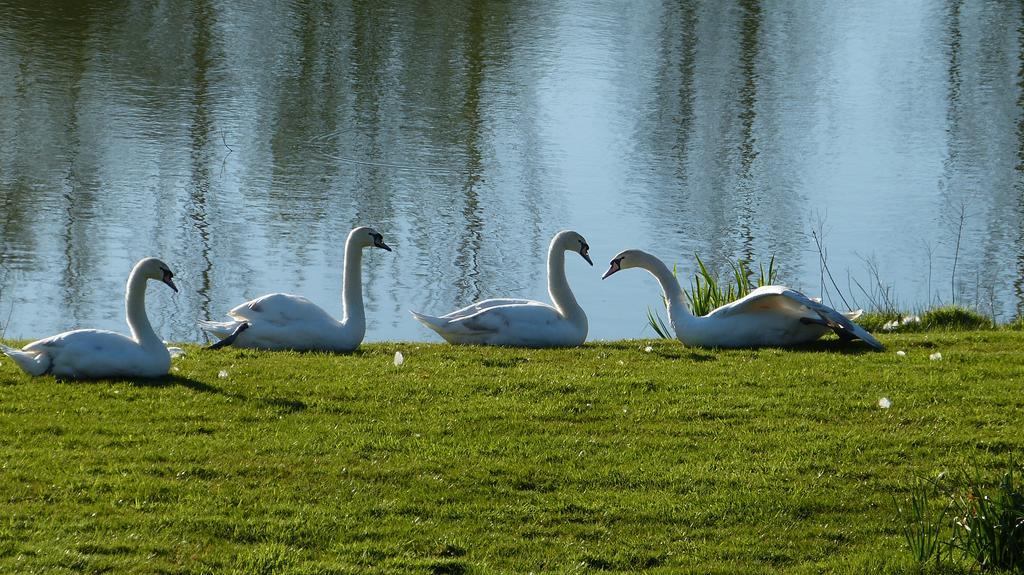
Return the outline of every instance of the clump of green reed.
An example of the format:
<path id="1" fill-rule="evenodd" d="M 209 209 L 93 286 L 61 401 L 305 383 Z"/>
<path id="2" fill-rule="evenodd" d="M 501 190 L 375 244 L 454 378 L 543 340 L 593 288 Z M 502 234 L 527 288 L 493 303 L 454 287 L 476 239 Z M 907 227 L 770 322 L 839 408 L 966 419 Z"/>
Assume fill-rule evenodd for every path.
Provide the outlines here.
<path id="1" fill-rule="evenodd" d="M 747 261 L 740 259 L 735 263 L 730 261 L 731 276 L 728 280 L 720 281 L 717 275 L 711 273 L 697 253 L 694 253 L 698 268 L 690 284 L 690 290 L 683 290 L 692 314 L 702 316 L 723 305 L 748 295 L 754 288 L 774 284 L 777 274 L 772 256 L 767 266 L 759 264 L 756 279 Z M 648 308 L 648 323 L 659 337 L 670 340 L 673 336 L 657 311 Z M 673 275 L 678 276 L 678 269 L 673 266 Z"/>
<path id="2" fill-rule="evenodd" d="M 948 560 L 949 540 L 944 533 L 949 531 L 947 519 L 952 509 L 952 502 L 946 498 L 946 503 L 937 511 L 933 500 L 940 498 L 939 484 L 936 480 L 920 479 L 911 490 L 905 509 L 897 503 L 897 518 L 913 559 L 920 563 L 927 563 L 934 560 L 936 566 L 940 565 L 944 559 Z"/>
<path id="3" fill-rule="evenodd" d="M 1024 574 L 1024 492 L 1015 479 L 1012 462 L 991 495 L 985 492 L 981 482 L 977 475 L 970 481 L 966 490 L 957 500 L 958 516 L 954 522 L 954 540 L 961 551 L 967 556 L 973 558 L 982 569 L 995 568 Z"/>
<path id="4" fill-rule="evenodd" d="M 869 331 L 896 332 L 902 333 L 928 331 L 944 330 L 948 331 L 990 329 L 994 328 L 995 324 L 992 319 L 972 309 L 955 305 L 948 305 L 925 311 L 918 316 L 912 313 L 903 313 L 896 311 L 877 311 L 865 313 L 857 319 L 857 323 Z"/>
<path id="5" fill-rule="evenodd" d="M 921 315 L 921 325 L 925 329 L 970 330 L 994 328 L 992 320 L 979 312 L 961 306 L 951 305 L 928 310 Z"/>
<path id="6" fill-rule="evenodd" d="M 914 559 L 921 563 L 934 561 L 936 565 L 961 558 L 984 570 L 999 570 L 1015 573 L 1024 573 L 1024 492 L 1018 482 L 1012 459 L 996 485 L 985 484 L 978 471 L 958 482 L 958 486 L 946 486 L 938 480 L 923 480 L 912 489 L 906 511 L 898 507 L 898 519 L 902 521 L 902 530 Z"/>

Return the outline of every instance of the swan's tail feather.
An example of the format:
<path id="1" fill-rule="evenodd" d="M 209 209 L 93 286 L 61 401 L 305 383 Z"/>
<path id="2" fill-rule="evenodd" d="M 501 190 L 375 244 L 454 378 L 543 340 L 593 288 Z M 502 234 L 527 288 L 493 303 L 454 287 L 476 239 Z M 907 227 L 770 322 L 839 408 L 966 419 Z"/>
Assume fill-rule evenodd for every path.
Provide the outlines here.
<path id="1" fill-rule="evenodd" d="M 837 321 L 832 321 L 826 320 L 826 325 L 834 330 L 839 337 L 846 340 L 851 339 L 860 339 L 877 351 L 884 350 L 884 345 L 865 329 L 845 317 L 845 314 L 840 314 L 843 320 Z"/>
<path id="2" fill-rule="evenodd" d="M 45 353 L 35 353 L 18 350 L 2 344 L 0 344 L 0 350 L 9 357 L 24 371 L 30 375 L 35 376 L 39 376 L 47 373 L 51 367 L 51 361 L 49 355 Z"/>
<path id="3" fill-rule="evenodd" d="M 425 326 L 431 329 L 437 333 L 448 342 L 449 340 L 449 335 L 444 329 L 449 323 L 448 319 L 431 316 L 414 311 L 410 311 L 410 312 L 414 318 Z"/>
<path id="4" fill-rule="evenodd" d="M 214 350 L 231 345 L 235 342 L 241 333 L 250 327 L 249 322 L 240 322 L 231 333 L 218 341 L 208 346 L 207 349 Z"/>
<path id="5" fill-rule="evenodd" d="M 444 319 L 431 316 L 410 310 L 411 315 L 418 321 L 427 327 L 437 332 L 441 325 L 445 323 Z"/>
<path id="6" fill-rule="evenodd" d="M 220 322 L 205 320 L 201 320 L 196 323 L 202 330 L 222 339 L 231 335 L 238 326 L 240 322 Z"/>
<path id="7" fill-rule="evenodd" d="M 854 329 L 852 330 L 855 335 L 875 350 L 880 351 L 884 349 L 884 345 L 871 334 L 857 324 L 850 322 Z"/>

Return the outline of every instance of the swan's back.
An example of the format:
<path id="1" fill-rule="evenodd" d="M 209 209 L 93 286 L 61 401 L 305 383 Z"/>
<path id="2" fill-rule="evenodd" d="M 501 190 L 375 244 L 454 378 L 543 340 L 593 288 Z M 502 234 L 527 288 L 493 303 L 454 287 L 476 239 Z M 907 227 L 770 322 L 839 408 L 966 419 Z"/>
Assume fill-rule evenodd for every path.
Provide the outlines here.
<path id="1" fill-rule="evenodd" d="M 313 326 L 322 325 L 337 326 L 338 322 L 327 312 L 320 307 L 304 297 L 285 293 L 272 293 L 246 302 L 237 306 L 228 312 L 229 316 L 238 320 L 252 323 L 267 322 L 278 326 L 301 325 Z"/>

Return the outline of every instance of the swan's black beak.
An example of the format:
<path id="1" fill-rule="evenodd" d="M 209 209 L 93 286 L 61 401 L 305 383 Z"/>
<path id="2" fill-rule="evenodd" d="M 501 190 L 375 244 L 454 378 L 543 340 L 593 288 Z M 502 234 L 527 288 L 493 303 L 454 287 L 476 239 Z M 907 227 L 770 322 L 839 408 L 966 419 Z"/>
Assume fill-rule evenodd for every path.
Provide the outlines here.
<path id="1" fill-rule="evenodd" d="M 585 260 L 586 262 L 592 266 L 593 266 L 593 263 L 591 259 L 587 253 L 581 253 L 581 255 Z"/>
<path id="2" fill-rule="evenodd" d="M 173 291 L 177 293 L 178 289 L 172 280 L 174 274 L 169 270 L 164 269 L 163 272 L 162 282 L 169 286 Z"/>
<path id="3" fill-rule="evenodd" d="M 376 236 L 374 239 L 374 246 L 385 250 L 390 252 L 393 251 L 392 248 L 387 245 L 383 240 L 381 236 Z"/>
<path id="4" fill-rule="evenodd" d="M 621 269 L 620 264 L 620 260 L 611 260 L 609 269 L 602 275 L 602 280 L 608 277 L 617 272 Z"/>

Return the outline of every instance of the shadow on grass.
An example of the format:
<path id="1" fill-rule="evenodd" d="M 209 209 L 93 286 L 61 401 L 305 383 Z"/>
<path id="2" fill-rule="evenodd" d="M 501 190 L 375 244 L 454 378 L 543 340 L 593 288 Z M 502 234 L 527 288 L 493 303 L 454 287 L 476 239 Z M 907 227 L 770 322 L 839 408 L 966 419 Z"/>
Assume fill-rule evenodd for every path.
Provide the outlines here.
<path id="1" fill-rule="evenodd" d="M 376 355 L 387 355 L 375 350 L 365 350 L 361 347 L 348 351 L 341 351 L 314 349 L 304 350 L 285 349 L 269 350 L 263 350 L 255 348 L 238 348 L 230 346 L 215 350 L 211 350 L 207 347 L 201 347 L 197 351 L 204 353 L 216 354 L 237 359 L 264 357 L 268 354 L 288 354 L 302 356 L 347 357 L 368 357 Z"/>
<path id="2" fill-rule="evenodd" d="M 837 339 L 823 339 L 810 343 L 799 345 L 772 349 L 807 352 L 817 352 L 838 353 L 850 355 L 859 355 L 877 352 L 865 343 L 859 340 L 849 341 L 844 341 Z"/>
<path id="3" fill-rule="evenodd" d="M 733 351 L 760 351 L 775 350 L 793 352 L 816 352 L 849 354 L 856 355 L 874 352 L 872 348 L 860 340 L 843 341 L 833 337 L 826 339 L 821 339 L 805 344 L 793 346 L 760 346 L 729 348 L 706 348 L 686 345 L 674 340 L 661 340 L 671 342 L 668 346 L 658 344 L 652 349 L 653 354 L 664 359 L 673 360 L 687 360 L 695 362 L 703 362 L 714 361 L 718 359 L 718 354 Z M 617 351 L 635 349 L 637 341 L 645 342 L 650 340 L 632 340 L 619 342 L 598 342 L 585 344 L 593 349 L 603 347 Z M 928 342 L 919 342 L 914 345 L 925 346 L 931 346 L 935 345 Z"/>
<path id="4" fill-rule="evenodd" d="M 655 354 L 662 358 L 672 360 L 686 360 L 696 362 L 703 362 L 714 361 L 718 359 L 717 353 L 733 351 L 755 351 L 776 350 L 788 352 L 803 352 L 836 353 L 855 355 L 870 353 L 875 351 L 865 343 L 858 341 L 843 342 L 837 339 L 826 339 L 800 345 L 781 347 L 766 346 L 758 347 L 723 348 L 704 348 L 680 346 L 676 349 L 655 349 Z"/>
<path id="5" fill-rule="evenodd" d="M 161 388 L 179 386 L 198 392 L 217 395 L 243 402 L 254 402 L 263 407 L 271 408 L 281 413 L 288 414 L 300 412 L 305 410 L 309 407 L 304 401 L 294 399 L 273 397 L 267 398 L 262 397 L 252 398 L 243 394 L 230 392 L 207 383 L 186 377 L 170 374 L 160 378 L 148 379 L 127 379 L 121 380 L 136 387 L 145 388 Z"/>
<path id="6" fill-rule="evenodd" d="M 482 360 L 482 365 L 486 367 L 507 368 L 514 367 L 528 361 L 528 359 L 523 357 L 512 357 L 514 358 L 502 359 L 494 359 L 486 358 Z"/>
<path id="7" fill-rule="evenodd" d="M 121 381 L 140 388 L 159 388 L 179 386 L 199 392 L 235 397 L 233 394 L 228 393 L 217 387 L 191 378 L 169 374 L 162 377 L 149 379 L 132 379 L 128 378 L 117 380 L 104 380 L 107 381 Z"/>
<path id="8" fill-rule="evenodd" d="M 257 402 L 261 405 L 273 408 L 284 414 L 298 413 L 306 410 L 308 406 L 306 403 L 300 400 L 280 398 L 257 398 Z"/>

